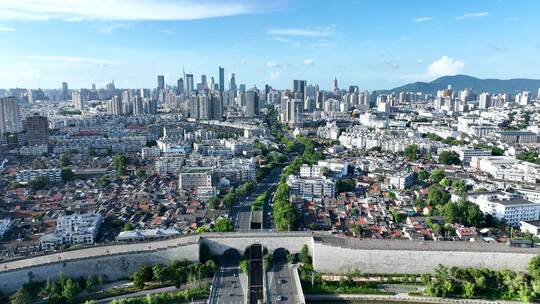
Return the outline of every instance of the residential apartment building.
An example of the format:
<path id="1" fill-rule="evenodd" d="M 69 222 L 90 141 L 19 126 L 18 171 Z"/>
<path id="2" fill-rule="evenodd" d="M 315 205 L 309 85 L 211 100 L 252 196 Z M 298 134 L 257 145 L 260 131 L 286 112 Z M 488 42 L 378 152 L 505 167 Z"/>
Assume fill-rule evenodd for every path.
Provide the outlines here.
<path id="1" fill-rule="evenodd" d="M 60 216 L 57 220 L 57 224 L 55 232 L 53 233 L 43 235 L 40 240 L 40 245 L 43 250 L 47 250 L 64 245 L 94 244 L 101 224 L 102 218 L 99 213 L 89 213 L 87 214 L 77 214 Z"/>
<path id="2" fill-rule="evenodd" d="M 514 226 L 518 226 L 521 221 L 535 221 L 540 219 L 540 204 L 529 201 L 518 196 L 518 195 L 498 191 L 496 192 L 485 192 L 471 193 L 467 194 L 467 200 L 478 205 L 481 211 L 486 214 L 489 214 L 499 220 L 504 220 L 507 225 Z M 455 201 L 457 200 L 454 196 L 451 200 Z"/>
<path id="3" fill-rule="evenodd" d="M 18 170 L 16 176 L 17 182 L 22 183 L 27 183 L 37 177 L 44 177 L 48 178 L 50 182 L 61 182 L 61 169 L 55 168 L 53 169 L 46 169 L 24 170 Z"/>
<path id="4" fill-rule="evenodd" d="M 331 198 L 335 196 L 335 184 L 333 180 L 324 177 L 320 178 L 302 178 L 298 176 L 294 175 L 290 175 L 287 179 L 287 184 L 290 189 L 290 194 L 293 196 L 297 196 L 307 200 L 320 200 L 325 197 L 329 197 Z"/>

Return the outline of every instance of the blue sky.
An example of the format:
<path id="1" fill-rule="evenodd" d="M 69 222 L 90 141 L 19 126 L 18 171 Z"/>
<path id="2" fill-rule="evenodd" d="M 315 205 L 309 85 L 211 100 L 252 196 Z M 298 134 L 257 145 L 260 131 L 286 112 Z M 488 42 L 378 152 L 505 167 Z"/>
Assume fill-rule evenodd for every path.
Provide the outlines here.
<path id="1" fill-rule="evenodd" d="M 32 87 L 55 88 L 67 80 L 71 88 L 90 87 L 94 81 L 99 88 L 114 78 L 117 87 L 155 87 L 157 74 L 165 74 L 167 83 L 173 84 L 183 70 L 194 73 L 197 79 L 204 73 L 217 79 L 218 66 L 224 66 L 226 74 L 236 73 L 237 82 L 260 87 L 267 83 L 278 88 L 292 87 L 292 79 L 306 79 L 310 83 L 319 83 L 322 88 L 329 88 L 335 75 L 341 87 L 353 84 L 366 89 L 389 88 L 413 81 L 429 81 L 443 75 L 461 73 L 484 78 L 540 78 L 540 35 L 538 37 L 540 1 L 532 0 L 313 0 L 275 1 L 245 0 L 0 0 L 0 87 Z"/>

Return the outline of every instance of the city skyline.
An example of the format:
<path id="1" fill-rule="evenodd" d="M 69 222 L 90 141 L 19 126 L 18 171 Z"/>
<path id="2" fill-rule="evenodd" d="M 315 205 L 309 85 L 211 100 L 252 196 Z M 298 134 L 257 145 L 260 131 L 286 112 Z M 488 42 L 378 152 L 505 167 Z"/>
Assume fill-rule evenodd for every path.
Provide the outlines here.
<path id="1" fill-rule="evenodd" d="M 184 1 L 140 1 L 129 4 L 130 9 L 128 14 L 122 9 L 128 5 L 125 1 L 80 1 L 74 6 L 59 0 L 28 0 L 23 2 L 7 0 L 0 3 L 0 39 L 4 46 L 0 52 L 1 63 L 0 80 L 2 87 L 57 88 L 66 80 L 71 88 L 90 87 L 94 83 L 101 88 L 114 79 L 118 87 L 155 87 L 155 75 L 164 75 L 166 84 L 174 85 L 184 70 L 198 78 L 203 73 L 219 82 L 218 66 L 225 68 L 225 88 L 231 73 L 236 73 L 236 82 L 261 88 L 266 83 L 278 88 L 289 87 L 293 79 L 306 79 L 308 83 L 317 83 L 324 89 L 330 88 L 332 79 L 336 76 L 342 86 L 353 84 L 369 90 L 390 88 L 413 81 L 430 81 L 442 75 L 466 74 L 482 78 L 540 78 L 540 74 L 534 67 L 540 63 L 537 54 L 540 44 L 534 37 L 534 30 L 538 25 L 533 16 L 540 4 L 533 1 L 487 1 L 455 1 L 451 3 L 372 1 L 345 1 L 339 6 L 328 6 L 322 1 L 271 2 L 234 0 L 228 1 L 203 1 L 195 4 Z"/>

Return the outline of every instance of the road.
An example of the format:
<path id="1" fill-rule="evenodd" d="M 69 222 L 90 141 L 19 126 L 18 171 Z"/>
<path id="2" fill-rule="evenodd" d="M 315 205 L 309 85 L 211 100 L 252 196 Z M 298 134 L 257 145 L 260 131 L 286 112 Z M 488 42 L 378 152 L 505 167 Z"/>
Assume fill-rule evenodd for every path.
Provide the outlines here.
<path id="1" fill-rule="evenodd" d="M 262 303 L 264 299 L 263 272 L 263 266 L 262 261 L 263 255 L 262 253 L 263 249 L 261 245 L 253 244 L 249 252 L 249 304 L 257 304 Z"/>
<path id="2" fill-rule="evenodd" d="M 231 209 L 230 216 L 235 224 L 235 231 L 246 231 L 251 230 L 251 207 L 258 196 L 275 187 L 279 181 L 283 169 L 279 167 L 274 169 L 259 183 L 257 183 L 255 190 L 249 195 L 243 199 Z M 263 214 L 263 225 L 266 226 L 270 225 L 266 214 Z M 263 212 L 268 212 L 266 207 Z"/>
<path id="3" fill-rule="evenodd" d="M 130 298 L 143 297 L 149 295 L 164 293 L 174 292 L 185 289 L 196 287 L 200 283 L 207 283 L 207 279 L 197 283 L 190 283 L 184 284 L 179 288 L 172 286 L 164 287 L 155 289 L 147 290 L 140 291 L 132 293 L 116 296 L 103 299 L 96 300 L 95 299 L 96 303 L 102 304 L 109 303 L 115 300 L 125 299 Z M 193 303 L 206 303 L 198 301 Z"/>
<path id="4" fill-rule="evenodd" d="M 244 291 L 240 282 L 239 275 L 239 266 L 222 266 L 217 274 L 213 282 L 212 291 L 210 298 L 208 302 L 210 304 L 217 303 L 222 304 L 235 304 L 244 302 Z"/>
<path id="5" fill-rule="evenodd" d="M 274 259 L 273 264 L 269 278 L 271 282 L 269 282 L 269 298 L 267 302 L 268 304 L 275 303 L 299 303 L 297 292 L 297 287 L 293 275 L 294 270 L 291 265 L 288 264 L 285 251 L 282 253 L 274 253 Z M 280 301 L 278 300 L 278 296 L 282 297 Z"/>

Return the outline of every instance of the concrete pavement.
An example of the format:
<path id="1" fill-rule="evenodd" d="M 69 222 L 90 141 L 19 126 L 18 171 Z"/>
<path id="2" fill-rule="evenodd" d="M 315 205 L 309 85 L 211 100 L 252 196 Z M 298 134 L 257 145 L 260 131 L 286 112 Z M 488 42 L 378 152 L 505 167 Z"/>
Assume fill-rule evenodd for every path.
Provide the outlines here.
<path id="1" fill-rule="evenodd" d="M 238 266 L 230 266 L 226 267 L 224 266 L 217 272 L 213 282 L 211 294 L 208 303 L 211 304 L 237 304 L 244 303 L 244 289 L 240 280 L 240 272 Z"/>

